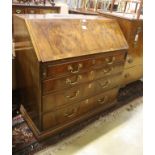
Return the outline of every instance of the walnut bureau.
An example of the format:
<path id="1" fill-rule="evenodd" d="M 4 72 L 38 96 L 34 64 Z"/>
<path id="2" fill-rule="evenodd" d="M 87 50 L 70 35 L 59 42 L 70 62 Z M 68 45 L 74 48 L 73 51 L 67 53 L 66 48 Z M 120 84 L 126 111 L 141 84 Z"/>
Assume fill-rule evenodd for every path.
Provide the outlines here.
<path id="1" fill-rule="evenodd" d="M 100 15 L 108 18 L 115 19 L 117 20 L 121 28 L 128 43 L 129 47 L 128 53 L 125 65 L 125 67 L 122 78 L 122 86 L 123 86 L 130 83 L 140 79 L 143 75 L 143 20 L 142 18 L 138 19 L 136 19 L 136 15 L 134 18 L 132 14 L 119 13 L 113 12 L 111 13 L 100 11 L 97 12 L 101 14 Z"/>
<path id="2" fill-rule="evenodd" d="M 116 20 L 94 16 L 72 15 L 36 15 L 28 14 L 26 15 L 14 15 L 14 40 L 17 47 L 15 50 L 16 56 L 17 83 L 21 93 L 22 101 L 21 111 L 35 135 L 39 140 L 60 132 L 64 129 L 69 127 L 98 113 L 114 105 L 121 82 L 121 78 L 127 54 L 128 45 Z"/>

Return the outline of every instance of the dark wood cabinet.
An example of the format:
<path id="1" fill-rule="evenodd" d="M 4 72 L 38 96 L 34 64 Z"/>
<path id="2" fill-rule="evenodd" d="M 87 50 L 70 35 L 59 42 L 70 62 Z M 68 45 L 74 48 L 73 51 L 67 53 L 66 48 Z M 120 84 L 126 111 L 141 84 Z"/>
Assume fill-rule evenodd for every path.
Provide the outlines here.
<path id="1" fill-rule="evenodd" d="M 14 15 L 14 38 L 15 44 L 22 45 L 16 48 L 17 74 L 17 81 L 18 87 L 22 93 L 23 100 L 22 102 L 21 111 L 35 135 L 39 139 L 45 138 L 61 131 L 93 115 L 114 105 L 117 97 L 118 91 L 122 82 L 122 75 L 125 63 L 127 53 L 128 45 L 118 24 L 115 20 L 101 17 L 77 15 L 30 15 Z"/>
<path id="2" fill-rule="evenodd" d="M 58 6 L 47 6 L 31 5 L 17 4 L 13 4 L 12 7 L 12 13 L 15 14 L 39 14 L 54 13 L 60 13 L 60 9 L 62 9 Z"/>

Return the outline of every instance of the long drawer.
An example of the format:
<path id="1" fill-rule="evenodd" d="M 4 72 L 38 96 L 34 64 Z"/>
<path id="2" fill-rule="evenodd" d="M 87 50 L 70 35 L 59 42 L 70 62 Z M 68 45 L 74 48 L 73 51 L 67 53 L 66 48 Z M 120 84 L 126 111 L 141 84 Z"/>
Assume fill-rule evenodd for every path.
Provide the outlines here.
<path id="1" fill-rule="evenodd" d="M 87 82 L 99 79 L 99 78 L 107 76 L 117 74 L 115 73 L 120 73 L 122 72 L 124 67 L 122 62 L 118 64 L 112 66 L 102 67 L 102 68 L 83 73 L 69 76 L 57 79 L 53 79 L 45 80 L 41 83 L 43 83 L 43 94 L 51 93 L 51 92 L 60 90 L 65 88 L 69 88 Z"/>
<path id="2" fill-rule="evenodd" d="M 117 87 L 113 89 L 92 97 L 90 98 L 88 98 L 80 102 L 76 102 L 76 103 L 66 106 L 63 108 L 57 110 L 53 112 L 50 112 L 43 115 L 42 121 L 43 126 L 43 130 L 47 130 L 48 129 L 56 126 L 60 124 L 62 125 L 63 124 L 70 121 L 71 120 L 77 117 L 83 116 L 86 113 L 93 111 L 94 108 L 100 108 L 101 106 L 106 108 L 112 106 L 115 102 L 118 91 L 118 89 Z"/>
<path id="3" fill-rule="evenodd" d="M 126 53 L 125 51 L 116 51 L 118 52 L 113 52 L 111 55 L 111 52 L 108 52 L 98 56 L 91 57 L 86 59 L 87 58 L 80 58 L 79 60 L 63 62 L 62 63 L 54 64 L 49 63 L 45 64 L 42 70 L 42 78 L 45 79 L 61 76 L 66 76 L 70 74 L 72 75 L 74 74 L 81 73 L 81 72 L 89 70 L 91 68 L 95 68 L 99 66 L 108 65 L 110 66 L 116 63 L 124 62 L 125 61 Z"/>
<path id="4" fill-rule="evenodd" d="M 50 110 L 55 110 L 55 108 L 77 100 L 79 101 L 83 99 L 87 98 L 104 91 L 109 89 L 113 88 L 119 84 L 120 84 L 121 76 L 121 74 L 118 75 L 113 76 L 109 76 L 95 81 L 86 83 L 66 90 L 66 89 L 57 93 L 53 93 L 48 95 L 46 95 L 42 97 L 43 105 L 43 112 L 52 111 Z"/>

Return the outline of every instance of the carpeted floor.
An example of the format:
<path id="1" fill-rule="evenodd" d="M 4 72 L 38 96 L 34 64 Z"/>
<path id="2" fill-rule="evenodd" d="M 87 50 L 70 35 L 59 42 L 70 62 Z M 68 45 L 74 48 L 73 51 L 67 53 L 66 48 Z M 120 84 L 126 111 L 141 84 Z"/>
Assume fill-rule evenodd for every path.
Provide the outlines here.
<path id="1" fill-rule="evenodd" d="M 134 108 L 134 104 L 127 104 L 131 101 L 143 95 L 143 84 L 141 81 L 137 81 L 121 89 L 119 93 L 117 106 L 116 106 L 112 108 L 107 112 L 103 112 L 99 114 L 94 117 L 87 120 L 81 123 L 54 136 L 48 139 L 41 142 L 38 142 L 35 138 L 32 132 L 29 128 L 27 124 L 21 115 L 19 114 L 13 118 L 12 124 L 13 126 L 13 152 L 14 155 L 24 155 L 33 154 L 50 146 L 55 144 L 59 144 L 60 141 L 66 137 L 67 137 L 74 134 L 75 133 L 81 133 L 81 130 L 94 122 L 96 122 L 102 118 L 103 121 L 107 120 L 108 116 L 113 115 L 113 117 L 117 116 L 118 112 L 119 114 L 119 109 L 123 107 L 123 109 L 130 111 Z M 59 145 L 54 149 L 59 149 Z"/>

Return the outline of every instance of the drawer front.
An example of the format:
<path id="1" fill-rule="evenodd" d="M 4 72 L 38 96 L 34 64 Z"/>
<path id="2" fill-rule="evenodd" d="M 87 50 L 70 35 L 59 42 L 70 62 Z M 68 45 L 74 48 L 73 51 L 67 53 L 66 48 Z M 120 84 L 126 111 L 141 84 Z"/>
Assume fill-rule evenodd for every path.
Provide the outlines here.
<path id="1" fill-rule="evenodd" d="M 44 66 L 43 73 L 43 78 L 51 78 L 59 76 L 70 75 L 68 74 L 74 75 L 79 73 L 84 70 L 87 70 L 91 65 L 92 67 L 93 63 L 91 59 L 87 59 L 87 60 L 72 62 L 66 63 L 55 65 L 50 65 L 50 64 L 46 66 Z"/>
<path id="2" fill-rule="evenodd" d="M 77 103 L 78 104 L 71 105 L 56 111 L 56 119 L 59 124 L 62 123 L 69 121 L 74 118 L 78 116 L 79 110 L 79 104 Z"/>
<path id="3" fill-rule="evenodd" d="M 105 77 L 120 73 L 122 73 L 124 68 L 124 62 L 121 63 L 117 64 L 116 64 L 109 66 L 105 66 L 100 69 L 95 70 L 94 73 L 94 79 L 98 79 L 102 77 Z"/>
<path id="4" fill-rule="evenodd" d="M 118 92 L 119 89 L 117 88 L 115 88 L 110 90 L 95 96 L 96 97 L 92 97 L 85 100 L 80 103 L 79 113 L 82 114 L 89 112 L 92 110 L 94 110 L 94 108 L 99 108 L 101 106 L 105 106 L 105 108 L 110 106 L 116 103 L 114 101 L 116 100 Z"/>
<path id="5" fill-rule="evenodd" d="M 71 75 L 75 74 L 79 74 L 79 73 L 93 69 L 100 68 L 102 66 L 109 66 L 113 65 L 117 63 L 124 62 L 126 57 L 126 52 L 124 51 L 119 51 L 117 52 L 111 52 L 97 56 L 91 57 L 87 59 L 82 59 L 75 61 L 57 64 L 58 65 L 47 64 L 43 66 L 42 74 L 43 78 L 42 76 L 43 79 L 56 77 L 59 76 L 65 76 L 70 74 Z"/>
<path id="6" fill-rule="evenodd" d="M 138 65 L 131 68 L 127 69 L 125 69 L 122 75 L 122 85 L 125 85 L 140 79 L 141 77 L 142 79 L 143 73 L 143 66 L 142 65 Z"/>
<path id="7" fill-rule="evenodd" d="M 43 93 L 44 95 L 51 92 L 63 89 L 64 88 L 69 88 L 73 86 L 76 86 L 81 83 L 86 81 L 87 77 L 89 77 L 89 75 L 88 74 L 90 73 L 84 73 L 86 74 L 80 74 L 71 76 L 58 79 L 55 79 L 43 81 Z"/>
<path id="8" fill-rule="evenodd" d="M 96 83 L 98 84 L 99 90 L 98 92 L 102 92 L 109 89 L 113 88 L 120 85 L 121 79 L 121 74 L 119 74 L 114 76 L 110 76 L 97 80 Z"/>
<path id="9" fill-rule="evenodd" d="M 79 110 L 79 104 L 73 104 L 69 106 L 67 106 L 64 108 L 62 108 L 53 112 L 50 112 L 43 115 L 42 122 L 43 130 L 46 130 L 56 126 L 57 125 L 59 125 L 69 121 L 78 116 Z"/>
<path id="10" fill-rule="evenodd" d="M 102 57 L 96 58 L 93 60 L 94 66 L 105 65 L 110 65 L 108 66 L 113 65 L 119 62 L 125 61 L 125 59 L 126 53 L 122 51 L 121 52 L 117 52 L 112 54 L 108 54 Z"/>
<path id="11" fill-rule="evenodd" d="M 42 101 L 43 99 L 43 111 L 45 112 L 53 110 L 57 107 L 71 102 L 75 102 L 77 100 L 81 100 L 85 98 L 87 98 L 91 96 L 96 94 L 114 87 L 120 84 L 121 76 L 120 76 L 121 74 L 113 76 L 112 76 L 101 79 L 88 83 L 76 87 L 70 88 L 72 89 L 62 91 L 59 93 L 51 94 L 43 96 Z"/>
<path id="12" fill-rule="evenodd" d="M 115 101 L 116 101 L 119 88 L 118 90 L 118 88 L 114 88 L 114 89 L 107 91 L 101 94 L 96 96 L 95 99 L 93 106 L 93 110 L 95 108 L 99 108 L 100 106 L 104 106 L 105 108 L 110 106 L 116 103 Z"/>
<path id="13" fill-rule="evenodd" d="M 67 77 L 56 79 L 52 79 L 43 81 L 43 94 L 46 94 L 50 92 L 60 90 L 64 88 L 68 88 L 79 85 L 80 84 L 94 80 L 99 79 L 99 78 L 115 74 L 123 71 L 123 63 L 121 64 L 117 64 L 113 66 L 109 66 L 105 67 L 95 70 L 94 70 L 81 74 L 72 75 Z"/>

